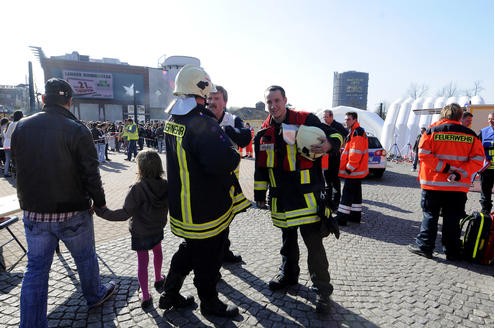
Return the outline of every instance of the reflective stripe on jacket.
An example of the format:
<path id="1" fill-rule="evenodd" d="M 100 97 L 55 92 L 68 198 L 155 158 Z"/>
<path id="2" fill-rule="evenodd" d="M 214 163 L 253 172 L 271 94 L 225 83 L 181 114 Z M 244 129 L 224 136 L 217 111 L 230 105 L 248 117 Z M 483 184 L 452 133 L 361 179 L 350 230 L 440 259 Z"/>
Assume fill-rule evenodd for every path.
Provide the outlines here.
<path id="1" fill-rule="evenodd" d="M 318 205 L 320 201 L 320 195 L 324 190 L 324 181 L 321 166 L 321 157 L 312 162 L 298 153 L 296 144 L 288 144 L 283 138 L 281 125 L 272 120 L 271 115 L 262 123 L 262 129 L 257 134 L 254 141 L 256 158 L 255 167 L 254 196 L 256 201 L 265 201 L 268 188 L 270 188 L 272 224 L 280 228 L 287 228 L 320 221 L 318 214 Z M 339 149 L 342 138 L 335 130 L 324 124 L 314 114 L 300 111 L 295 111 L 288 109 L 284 124 L 316 126 L 323 130 L 333 148 Z"/>
<path id="2" fill-rule="evenodd" d="M 360 127 L 359 123 L 355 122 L 346 138 L 344 149 L 341 155 L 341 159 L 339 171 L 339 177 L 351 179 L 362 179 L 368 175 L 368 141 L 366 133 L 364 129 Z"/>
<path id="3" fill-rule="evenodd" d="M 443 119 L 432 124 L 422 136 L 419 145 L 419 157 L 420 163 L 419 178 L 422 189 L 430 190 L 451 191 L 468 192 L 471 184 L 471 176 L 483 166 L 484 157 L 484 153 L 482 145 L 475 132 L 468 128 L 463 126 L 457 121 Z M 453 182 L 447 181 L 447 177 L 454 172 L 459 176 L 458 180 Z"/>
<path id="4" fill-rule="evenodd" d="M 171 231 L 177 236 L 190 239 L 204 239 L 216 236 L 227 228 L 234 217 L 235 213 L 239 212 L 244 205 L 243 198 L 236 199 L 236 183 L 238 184 L 234 171 L 240 161 L 240 157 L 229 138 L 214 119 L 205 114 L 205 108 L 199 105 L 185 115 L 172 115 L 165 125 L 165 137 L 167 153 L 167 177 L 169 185 L 169 207 Z"/>

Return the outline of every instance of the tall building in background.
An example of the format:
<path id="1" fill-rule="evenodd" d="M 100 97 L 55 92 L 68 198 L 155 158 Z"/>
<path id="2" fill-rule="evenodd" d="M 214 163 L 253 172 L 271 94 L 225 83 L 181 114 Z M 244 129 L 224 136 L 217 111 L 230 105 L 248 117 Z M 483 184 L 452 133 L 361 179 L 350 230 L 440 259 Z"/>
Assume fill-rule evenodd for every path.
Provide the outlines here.
<path id="1" fill-rule="evenodd" d="M 348 106 L 366 110 L 367 108 L 368 83 L 369 77 L 369 73 L 350 71 L 340 73 L 334 71 L 333 94 L 332 107 L 341 106 Z"/>

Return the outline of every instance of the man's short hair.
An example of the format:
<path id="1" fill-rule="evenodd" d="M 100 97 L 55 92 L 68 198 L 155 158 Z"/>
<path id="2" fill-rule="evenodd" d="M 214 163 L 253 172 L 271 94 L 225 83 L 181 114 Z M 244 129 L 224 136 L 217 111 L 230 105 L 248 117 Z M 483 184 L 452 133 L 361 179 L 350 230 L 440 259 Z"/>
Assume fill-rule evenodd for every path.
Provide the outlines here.
<path id="1" fill-rule="evenodd" d="M 348 112 L 344 115 L 349 116 L 350 116 L 355 120 L 357 120 L 358 116 L 357 112 Z"/>
<path id="2" fill-rule="evenodd" d="M 465 111 L 464 111 L 462 115 L 462 119 L 468 118 L 469 117 L 473 117 L 473 114 L 469 112 Z"/>
<path id="3" fill-rule="evenodd" d="M 329 116 L 333 116 L 333 111 L 328 109 L 326 110 L 324 110 L 324 114 L 328 114 Z"/>
<path id="4" fill-rule="evenodd" d="M 443 107 L 440 113 L 440 119 L 448 119 L 458 121 L 460 120 L 463 114 L 463 110 L 461 106 L 459 104 L 455 103 L 451 103 Z"/>
<path id="5" fill-rule="evenodd" d="M 221 93 L 225 102 L 228 102 L 228 93 L 225 88 L 219 85 L 214 86 L 216 87 L 217 91 L 216 93 Z"/>
<path id="6" fill-rule="evenodd" d="M 59 105 L 63 105 L 67 104 L 73 95 L 73 90 L 70 84 L 66 81 L 62 79 L 58 78 L 51 78 L 45 82 L 45 89 L 44 100 L 46 105 L 52 105 L 56 104 Z"/>
<path id="7" fill-rule="evenodd" d="M 280 91 L 282 96 L 285 98 L 286 96 L 285 91 L 281 86 L 275 85 L 271 85 L 273 86 L 269 86 L 265 91 L 265 95 L 270 92 L 275 91 Z"/>

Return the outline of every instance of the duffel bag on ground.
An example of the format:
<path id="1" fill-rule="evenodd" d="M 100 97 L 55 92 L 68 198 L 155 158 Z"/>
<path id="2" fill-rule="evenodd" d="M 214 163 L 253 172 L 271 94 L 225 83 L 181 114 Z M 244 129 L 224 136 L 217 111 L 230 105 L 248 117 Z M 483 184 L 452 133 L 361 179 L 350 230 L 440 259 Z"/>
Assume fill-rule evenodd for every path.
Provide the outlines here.
<path id="1" fill-rule="evenodd" d="M 488 215 L 476 211 L 461 220 L 460 224 L 461 228 L 464 232 L 464 234 L 461 240 L 464 259 L 471 262 L 482 264 L 493 264 L 493 215 Z"/>

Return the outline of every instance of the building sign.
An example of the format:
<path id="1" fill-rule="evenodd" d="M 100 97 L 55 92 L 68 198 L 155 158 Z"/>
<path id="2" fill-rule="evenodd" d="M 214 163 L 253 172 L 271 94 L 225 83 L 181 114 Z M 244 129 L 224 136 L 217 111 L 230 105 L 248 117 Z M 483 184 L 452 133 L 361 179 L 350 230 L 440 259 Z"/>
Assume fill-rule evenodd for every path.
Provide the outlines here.
<path id="1" fill-rule="evenodd" d="M 113 99 L 113 79 L 112 74 L 108 73 L 89 72 L 81 71 L 75 71 L 63 70 L 63 77 L 72 87 L 74 91 L 74 97 L 81 98 L 106 98 Z"/>

